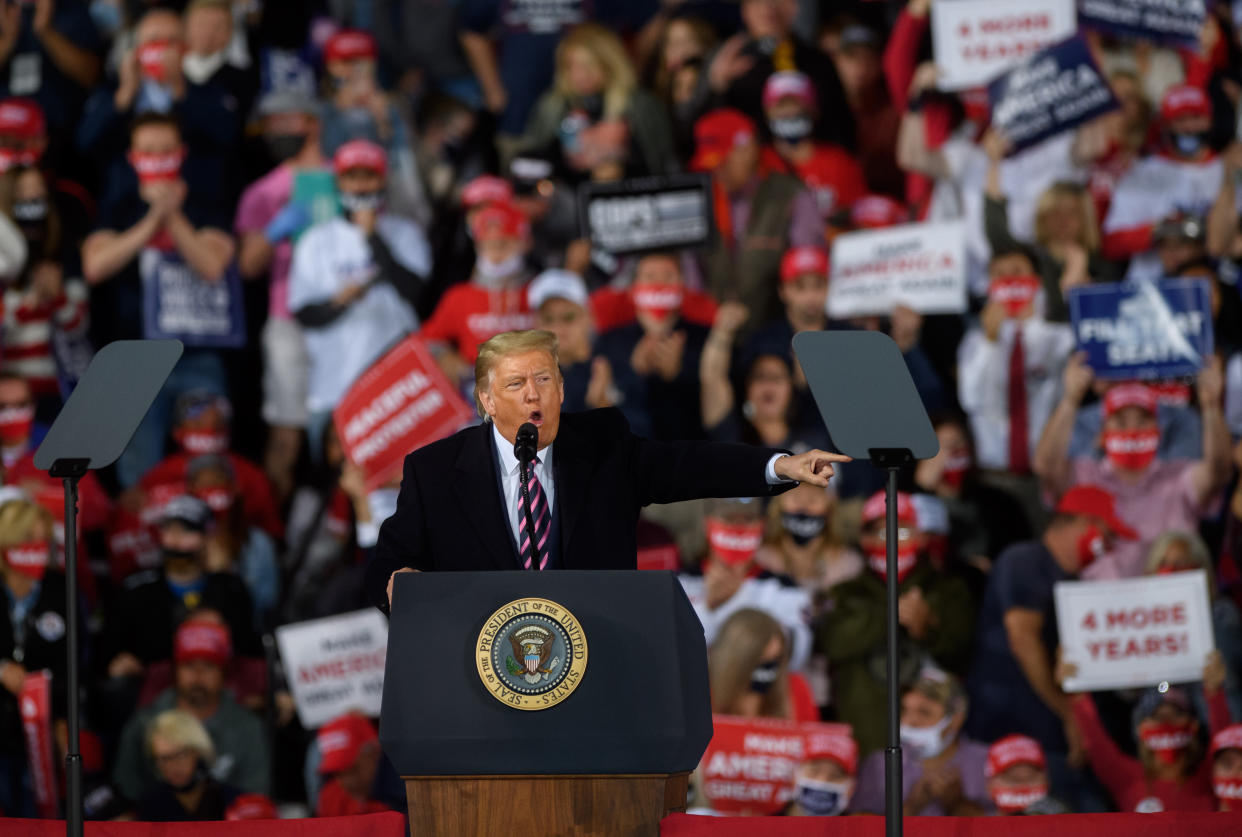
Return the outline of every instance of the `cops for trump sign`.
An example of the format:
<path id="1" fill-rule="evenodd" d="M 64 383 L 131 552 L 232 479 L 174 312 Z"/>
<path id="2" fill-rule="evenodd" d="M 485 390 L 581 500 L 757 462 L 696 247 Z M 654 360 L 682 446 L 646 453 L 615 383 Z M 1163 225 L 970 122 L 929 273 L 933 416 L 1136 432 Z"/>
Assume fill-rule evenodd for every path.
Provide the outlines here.
<path id="1" fill-rule="evenodd" d="M 627 180 L 614 183 L 586 183 L 579 190 L 579 208 L 582 225 L 593 246 L 614 255 L 706 245 L 711 232 L 711 178 L 702 174 L 680 174 Z"/>
<path id="2" fill-rule="evenodd" d="M 1074 0 L 942 0 L 931 5 L 931 19 L 934 59 L 939 72 L 938 85 L 942 90 L 960 90 L 983 85 L 1047 45 L 1071 37 L 1076 29 Z"/>
<path id="3" fill-rule="evenodd" d="M 378 717 L 381 705 L 387 644 L 387 622 L 377 610 L 360 611 L 278 627 L 274 633 L 300 720 L 304 728 L 313 729 L 351 710 L 359 710 L 372 717 Z"/>
<path id="4" fill-rule="evenodd" d="M 1053 589 L 1063 660 L 1074 664 L 1078 673 L 1063 684 L 1067 692 L 1093 691 L 1156 685 L 1163 681 L 1181 683 L 1198 681 L 1214 644 L 1206 575 L 1202 569 L 1126 580 L 1058 582 Z"/>
<path id="5" fill-rule="evenodd" d="M 1047 47 L 991 83 L 988 89 L 992 110 L 992 125 L 1011 142 L 1011 152 L 1017 152 L 1079 125 L 1118 107 L 1118 102 L 1093 61 L 1085 41 L 1080 38 L 1072 39 Z"/>
<path id="6" fill-rule="evenodd" d="M 1078 347 L 1087 353 L 1087 363 L 1098 377 L 1117 379 L 1147 379 L 1179 377 L 1192 374 L 1201 368 L 1213 351 L 1213 335 L 1209 285 L 1205 279 L 1178 279 L 1155 282 L 1141 281 L 1086 286 L 1073 289 L 1069 295 L 1071 319 Z"/>
<path id="7" fill-rule="evenodd" d="M 912 224 L 838 235 L 833 242 L 827 314 L 835 318 L 889 314 L 895 305 L 903 304 L 922 314 L 960 313 L 966 310 L 965 233 L 962 222 Z"/>

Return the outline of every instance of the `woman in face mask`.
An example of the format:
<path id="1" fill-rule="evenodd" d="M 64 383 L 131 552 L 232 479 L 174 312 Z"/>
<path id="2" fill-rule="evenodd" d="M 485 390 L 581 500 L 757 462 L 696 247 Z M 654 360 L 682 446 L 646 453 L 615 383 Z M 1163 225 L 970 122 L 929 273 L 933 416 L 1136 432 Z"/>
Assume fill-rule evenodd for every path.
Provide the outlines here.
<path id="1" fill-rule="evenodd" d="M 1232 717 L 1242 718 L 1242 617 L 1236 604 L 1227 597 L 1219 595 L 1216 572 L 1207 546 L 1197 534 L 1175 531 L 1164 534 L 1154 541 L 1148 555 L 1146 575 L 1162 575 L 1180 572 L 1204 571 L 1206 577 L 1211 608 L 1214 642 L 1225 669 L 1225 694 Z M 1208 707 L 1202 690 L 1191 688 L 1196 712 L 1200 717 L 1208 717 Z"/>
<path id="2" fill-rule="evenodd" d="M 805 680 L 788 670 L 785 633 L 779 622 L 765 612 L 751 608 L 743 608 L 734 613 L 723 625 L 708 652 L 709 678 L 713 713 L 753 718 L 774 718 L 798 720 L 818 720 L 819 715 Z"/>
<path id="3" fill-rule="evenodd" d="M 1123 752 L 1104 727 L 1094 701 L 1087 692 L 1072 696 L 1070 706 L 1082 735 L 1091 768 L 1122 812 L 1210 811 L 1216 808 L 1212 785 L 1212 760 L 1204 758 L 1204 741 L 1189 689 L 1164 683 L 1143 693 L 1132 713 L 1138 758 Z M 1231 721 L 1223 687 L 1225 674 L 1219 652 L 1213 651 L 1204 668 L 1202 682 L 1212 732 L 1226 728 Z M 1077 665 L 1059 659 L 1055 674 L 1059 683 L 1077 674 Z"/>
<path id="4" fill-rule="evenodd" d="M 208 771 L 215 757 L 214 746 L 206 729 L 195 716 L 184 710 L 170 708 L 154 718 L 147 734 L 147 749 L 159 780 L 158 785 L 137 804 L 138 819 L 149 822 L 219 821 L 224 819 L 226 810 L 240 793 L 236 788 L 217 782 Z"/>
<path id="5" fill-rule="evenodd" d="M 781 495 L 769 504 L 767 515 L 767 537 L 757 556 L 759 564 L 772 572 L 788 575 L 811 594 L 822 593 L 839 583 L 859 575 L 864 569 L 862 558 L 856 550 L 849 547 L 834 530 L 838 501 L 834 491 L 803 484 Z"/>
<path id="6" fill-rule="evenodd" d="M 1218 810 L 1227 811 L 1242 811 L 1242 724 L 1233 724 L 1212 736 L 1209 755 L 1212 766 L 1213 791 L 1218 802 Z"/>
<path id="7" fill-rule="evenodd" d="M 849 804 L 854 791 L 858 760 L 858 746 L 848 733 L 816 732 L 807 735 L 804 742 L 803 759 L 795 772 L 793 798 L 785 814 L 793 816 L 831 816 L 844 814 Z"/>
<path id="8" fill-rule="evenodd" d="M 795 71 L 781 71 L 768 76 L 761 99 L 772 144 L 763 149 L 760 161 L 760 172 L 774 171 L 793 175 L 803 182 L 813 195 L 821 217 L 826 220 L 843 213 L 868 191 L 863 169 L 857 158 L 843 148 L 816 140 L 814 135 L 817 112 L 817 94 L 813 82 L 806 74 Z"/>
<path id="9" fill-rule="evenodd" d="M 998 740 L 989 747 L 985 771 L 988 792 L 998 812 L 1003 815 L 1070 813 L 1065 805 L 1048 795 L 1049 786 L 1046 762 L 1042 747 L 1036 740 L 1027 736 L 1014 734 Z"/>

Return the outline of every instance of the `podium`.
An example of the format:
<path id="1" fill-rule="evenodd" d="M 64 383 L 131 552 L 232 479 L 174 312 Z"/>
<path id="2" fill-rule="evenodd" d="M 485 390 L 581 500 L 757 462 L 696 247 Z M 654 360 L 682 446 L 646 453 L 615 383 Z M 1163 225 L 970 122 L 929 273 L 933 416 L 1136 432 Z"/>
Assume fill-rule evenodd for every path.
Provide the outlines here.
<path id="1" fill-rule="evenodd" d="M 379 736 L 387 756 L 406 783 L 411 835 L 657 835 L 662 816 L 685 809 L 689 773 L 695 769 L 713 733 L 703 629 L 674 574 L 667 572 L 511 572 L 399 574 L 395 582 Z"/>

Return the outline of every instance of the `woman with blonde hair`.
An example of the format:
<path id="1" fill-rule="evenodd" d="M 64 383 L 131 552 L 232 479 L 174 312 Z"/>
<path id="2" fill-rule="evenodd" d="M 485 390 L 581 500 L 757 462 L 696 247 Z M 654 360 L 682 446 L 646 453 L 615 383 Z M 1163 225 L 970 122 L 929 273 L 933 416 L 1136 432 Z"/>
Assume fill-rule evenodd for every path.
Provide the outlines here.
<path id="1" fill-rule="evenodd" d="M 146 745 L 160 783 L 137 804 L 139 820 L 152 822 L 199 821 L 217 821 L 225 819 L 225 811 L 240 793 L 237 789 L 216 781 L 208 771 L 215 758 L 215 748 L 207 730 L 192 713 L 180 709 L 170 709 L 155 715 L 146 731 Z"/>
<path id="2" fill-rule="evenodd" d="M 670 124 L 659 100 L 639 87 L 633 66 L 619 37 L 599 24 L 585 23 L 570 31 L 558 45 L 553 89 L 543 95 L 531 115 L 525 133 L 518 145 L 521 155 L 547 156 L 557 163 L 558 175 L 574 183 L 588 179 L 605 180 L 675 171 L 677 165 Z"/>
<path id="3" fill-rule="evenodd" d="M 848 545 L 848 539 L 842 535 L 846 520 L 838 512 L 838 499 L 834 490 L 803 484 L 775 498 L 768 506 L 765 542 L 757 554 L 758 563 L 771 572 L 787 575 L 813 595 L 826 592 L 834 585 L 859 575 L 864 568 L 861 555 Z M 855 513 L 854 524 L 857 529 L 858 517 Z"/>
<path id="4" fill-rule="evenodd" d="M 788 670 L 788 644 L 780 623 L 762 610 L 743 608 L 734 613 L 724 624 L 708 652 L 709 678 L 713 713 L 739 716 L 804 720 L 819 720 L 819 715 L 808 685 L 801 676 Z"/>

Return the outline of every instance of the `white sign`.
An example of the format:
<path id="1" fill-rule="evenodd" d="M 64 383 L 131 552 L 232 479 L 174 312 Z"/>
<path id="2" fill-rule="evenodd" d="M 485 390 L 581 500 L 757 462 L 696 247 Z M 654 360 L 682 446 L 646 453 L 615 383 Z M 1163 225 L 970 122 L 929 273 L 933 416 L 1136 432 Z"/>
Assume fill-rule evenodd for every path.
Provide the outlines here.
<path id="1" fill-rule="evenodd" d="M 1214 645 L 1206 572 L 1198 570 L 1123 580 L 1058 582 L 1054 589 L 1056 612 L 1063 659 L 1077 666 L 1077 675 L 1063 683 L 1066 692 L 1095 691 L 1156 685 L 1161 682 L 1184 683 L 1200 681 L 1207 658 Z"/>
<path id="2" fill-rule="evenodd" d="M 982 86 L 1046 46 L 1073 36 L 1077 27 L 1074 0 L 940 0 L 931 5 L 931 18 L 934 60 L 939 71 L 938 86 L 943 90 L 955 91 Z"/>
<path id="3" fill-rule="evenodd" d="M 275 632 L 279 650 L 303 728 L 313 729 L 352 710 L 359 710 L 372 717 L 379 717 L 382 696 L 388 632 L 386 619 L 376 609 L 360 611 L 278 627 Z"/>
<path id="4" fill-rule="evenodd" d="M 966 310 L 965 226 L 962 221 L 941 223 L 920 223 L 842 234 L 834 239 L 831 257 L 831 274 L 827 304 L 827 314 L 834 318 L 889 314 L 897 303 L 903 304 L 922 314 L 961 313 Z"/>

